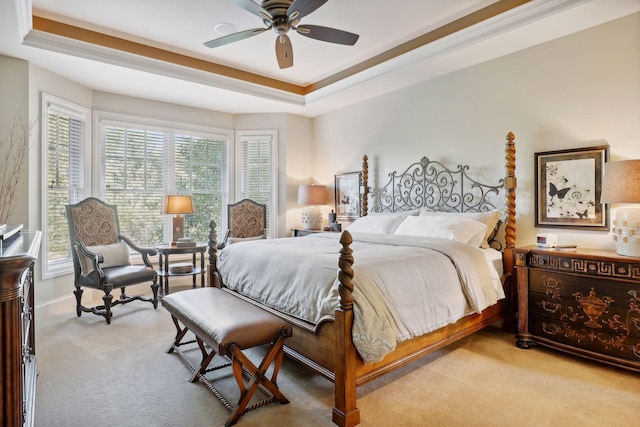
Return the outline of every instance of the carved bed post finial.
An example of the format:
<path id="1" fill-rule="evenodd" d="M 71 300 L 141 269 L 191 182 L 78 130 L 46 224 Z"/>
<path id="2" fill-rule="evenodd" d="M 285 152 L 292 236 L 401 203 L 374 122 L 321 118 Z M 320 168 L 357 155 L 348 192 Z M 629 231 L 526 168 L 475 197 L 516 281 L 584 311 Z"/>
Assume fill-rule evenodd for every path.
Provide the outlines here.
<path id="1" fill-rule="evenodd" d="M 510 249 L 515 248 L 516 230 L 516 186 L 517 186 L 515 173 L 516 157 L 515 143 L 514 141 L 515 137 L 513 133 L 509 132 L 506 137 L 507 142 L 505 150 L 505 161 L 506 175 L 505 179 L 506 199 L 505 241 L 506 247 Z"/>
<path id="2" fill-rule="evenodd" d="M 363 188 L 361 200 L 361 215 L 365 217 L 368 213 L 368 195 L 369 191 L 368 180 L 368 156 L 364 154 L 362 165 L 362 184 Z"/>
<path id="3" fill-rule="evenodd" d="M 209 235 L 208 250 L 209 257 L 208 258 L 208 287 L 221 287 L 220 278 L 218 273 L 216 264 L 217 260 L 217 234 L 216 230 L 217 224 L 213 219 L 209 225 L 210 231 Z"/>

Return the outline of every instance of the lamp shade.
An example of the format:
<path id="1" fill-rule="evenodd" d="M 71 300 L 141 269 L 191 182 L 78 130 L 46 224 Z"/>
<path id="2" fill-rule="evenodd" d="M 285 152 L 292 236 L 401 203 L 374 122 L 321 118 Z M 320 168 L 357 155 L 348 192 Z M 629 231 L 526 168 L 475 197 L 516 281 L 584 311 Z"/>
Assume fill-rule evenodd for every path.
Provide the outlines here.
<path id="1" fill-rule="evenodd" d="M 327 190 L 325 186 L 319 185 L 299 185 L 298 192 L 298 205 L 322 205 L 327 204 L 328 200 Z"/>
<path id="2" fill-rule="evenodd" d="M 164 214 L 194 214 L 194 207 L 192 197 L 188 195 L 165 195 Z"/>
<path id="3" fill-rule="evenodd" d="M 604 174 L 601 201 L 604 203 L 640 203 L 640 160 L 627 160 L 621 161 L 605 163 L 604 168 Z"/>
<path id="4" fill-rule="evenodd" d="M 606 163 L 604 167 L 604 175 L 601 199 L 602 203 L 640 203 L 640 160 L 627 160 L 615 162 Z M 616 218 L 612 227 L 613 239 L 616 243 L 616 251 L 619 255 L 640 257 L 640 207 L 619 207 L 616 211 Z"/>

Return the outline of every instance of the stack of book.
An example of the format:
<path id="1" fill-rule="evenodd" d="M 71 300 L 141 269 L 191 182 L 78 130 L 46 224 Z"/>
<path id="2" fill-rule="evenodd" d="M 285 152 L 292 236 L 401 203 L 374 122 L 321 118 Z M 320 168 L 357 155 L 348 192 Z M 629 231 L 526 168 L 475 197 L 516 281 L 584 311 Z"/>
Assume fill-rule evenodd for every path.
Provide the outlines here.
<path id="1" fill-rule="evenodd" d="M 191 238 L 179 238 L 176 242 L 176 246 L 179 247 L 192 247 L 196 246 L 196 244 L 195 239 Z"/>

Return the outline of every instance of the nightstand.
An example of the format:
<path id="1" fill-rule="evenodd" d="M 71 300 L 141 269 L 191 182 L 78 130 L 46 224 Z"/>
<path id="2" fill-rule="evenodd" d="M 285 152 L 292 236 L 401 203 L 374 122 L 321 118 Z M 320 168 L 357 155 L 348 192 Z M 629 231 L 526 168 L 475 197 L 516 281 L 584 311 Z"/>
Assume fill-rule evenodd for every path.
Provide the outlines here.
<path id="1" fill-rule="evenodd" d="M 309 230 L 303 229 L 293 228 L 291 229 L 292 233 L 292 237 L 301 237 L 316 233 L 336 233 L 336 231 L 322 230 Z"/>
<path id="2" fill-rule="evenodd" d="M 518 295 L 518 319 L 517 346 L 526 349 L 535 343 L 583 357 L 640 372 L 640 258 L 621 256 L 612 251 L 591 249 L 559 250 L 530 247 L 516 248 L 515 255 Z"/>
<path id="3" fill-rule="evenodd" d="M 169 276 L 186 276 L 191 275 L 194 289 L 196 286 L 196 279 L 197 275 L 201 275 L 201 287 L 205 287 L 205 276 L 206 268 L 204 264 L 204 255 L 208 248 L 208 243 L 197 243 L 193 246 L 183 247 L 179 247 L 173 244 L 168 243 L 154 246 L 158 252 L 159 262 L 159 268 L 157 271 L 160 282 L 160 289 L 164 289 L 164 295 L 169 294 Z M 180 254 L 192 254 L 192 268 L 187 271 L 171 271 L 169 263 L 169 255 L 178 255 Z M 196 253 L 200 253 L 200 266 L 197 265 L 196 257 Z"/>

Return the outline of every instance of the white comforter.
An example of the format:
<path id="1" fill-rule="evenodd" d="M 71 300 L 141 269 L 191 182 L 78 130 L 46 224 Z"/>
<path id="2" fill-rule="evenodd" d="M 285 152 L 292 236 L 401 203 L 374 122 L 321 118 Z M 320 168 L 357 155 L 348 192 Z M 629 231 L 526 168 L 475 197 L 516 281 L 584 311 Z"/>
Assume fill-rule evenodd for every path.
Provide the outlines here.
<path id="1" fill-rule="evenodd" d="M 478 313 L 504 296 L 497 274 L 489 265 L 481 249 L 449 240 L 407 236 L 353 233 L 354 277 L 354 314 L 353 341 L 366 364 L 378 361 L 394 349 L 398 342 L 432 331 L 474 312 Z M 302 238 L 289 238 L 248 241 L 228 246 L 219 253 L 218 266 L 225 286 L 275 309 L 315 324 L 325 318 L 333 316 L 338 305 L 337 263 L 340 249 L 339 233 L 319 233 Z"/>

